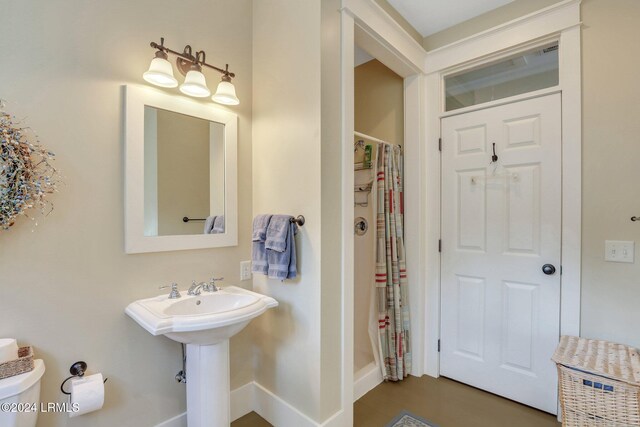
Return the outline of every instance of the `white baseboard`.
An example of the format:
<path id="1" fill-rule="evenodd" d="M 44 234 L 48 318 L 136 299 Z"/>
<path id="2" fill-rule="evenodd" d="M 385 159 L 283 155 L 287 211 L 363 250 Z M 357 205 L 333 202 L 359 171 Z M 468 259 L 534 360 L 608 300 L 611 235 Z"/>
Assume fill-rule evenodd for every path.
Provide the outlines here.
<path id="1" fill-rule="evenodd" d="M 383 382 L 382 374 L 380 368 L 375 363 L 371 363 L 360 370 L 354 375 L 354 402 L 359 399 L 378 385 Z"/>
<path id="2" fill-rule="evenodd" d="M 317 427 L 320 425 L 298 410 L 287 402 L 259 384 L 254 382 L 254 411 L 271 424 L 278 427 Z"/>
<path id="3" fill-rule="evenodd" d="M 254 383 L 250 382 L 236 389 L 231 391 L 231 406 L 230 410 L 231 420 L 233 421 L 253 411 L 254 403 Z M 155 427 L 187 427 L 187 414 L 185 412 L 181 414 L 161 423 L 156 425 Z"/>
<path id="4" fill-rule="evenodd" d="M 273 425 L 279 427 L 338 427 L 344 425 L 343 417 L 344 411 L 341 410 L 322 423 L 316 422 L 276 395 L 256 382 L 250 382 L 236 389 L 231 392 L 231 420 L 235 420 L 253 411 Z M 154 426 L 156 427 L 187 427 L 187 417 L 186 412 Z"/>
<path id="5" fill-rule="evenodd" d="M 161 423 L 156 425 L 155 427 L 188 427 L 187 424 L 187 417 L 186 412 L 172 418 Z"/>
<path id="6" fill-rule="evenodd" d="M 341 410 L 337 412 L 326 421 L 321 424 L 316 424 L 320 427 L 342 427 L 346 425 L 347 425 L 344 419 L 345 413 L 343 410 Z M 348 425 L 352 425 L 351 421 Z"/>
<path id="7" fill-rule="evenodd" d="M 254 410 L 254 382 L 250 382 L 237 388 L 231 392 L 230 413 L 232 421 L 238 419 Z"/>

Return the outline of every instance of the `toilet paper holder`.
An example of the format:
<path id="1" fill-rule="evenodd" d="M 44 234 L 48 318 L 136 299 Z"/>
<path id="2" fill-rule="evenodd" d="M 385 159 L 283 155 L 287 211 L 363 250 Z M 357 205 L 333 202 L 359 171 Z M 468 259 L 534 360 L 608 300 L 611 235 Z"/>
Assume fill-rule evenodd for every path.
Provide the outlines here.
<path id="1" fill-rule="evenodd" d="M 71 395 L 71 393 L 65 391 L 64 386 L 68 381 L 74 378 L 80 378 L 84 376 L 86 372 L 88 366 L 86 362 L 82 361 L 78 361 L 71 365 L 69 371 L 72 375 L 65 379 L 62 383 L 60 387 L 61 392 L 66 395 Z M 105 378 L 103 382 L 104 384 L 109 378 Z"/>

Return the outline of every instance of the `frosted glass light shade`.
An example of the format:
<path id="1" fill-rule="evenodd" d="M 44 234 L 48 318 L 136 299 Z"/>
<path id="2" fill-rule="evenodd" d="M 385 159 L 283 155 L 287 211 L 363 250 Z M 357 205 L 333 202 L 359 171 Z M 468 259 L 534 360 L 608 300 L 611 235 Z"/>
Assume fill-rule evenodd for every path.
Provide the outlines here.
<path id="1" fill-rule="evenodd" d="M 202 72 L 191 69 L 186 75 L 184 83 L 179 88 L 181 92 L 187 95 L 195 97 L 205 97 L 210 96 L 211 93 L 206 84 L 206 80 L 204 75 Z"/>
<path id="2" fill-rule="evenodd" d="M 227 81 L 222 80 L 219 84 L 217 88 L 216 93 L 212 96 L 212 100 L 215 102 L 226 105 L 238 105 L 240 101 L 239 100 L 236 95 L 235 88 L 233 84 Z"/>
<path id="3" fill-rule="evenodd" d="M 162 87 L 171 88 L 178 86 L 178 81 L 174 78 L 172 65 L 168 60 L 161 57 L 155 57 L 151 62 L 149 69 L 143 75 L 144 80 L 154 85 Z"/>

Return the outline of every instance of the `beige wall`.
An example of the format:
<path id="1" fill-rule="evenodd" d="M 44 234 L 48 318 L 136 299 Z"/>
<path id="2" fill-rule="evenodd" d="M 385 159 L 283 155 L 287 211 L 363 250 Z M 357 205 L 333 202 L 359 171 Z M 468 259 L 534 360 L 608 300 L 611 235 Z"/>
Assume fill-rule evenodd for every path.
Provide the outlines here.
<path id="1" fill-rule="evenodd" d="M 297 236 L 298 265 L 299 277 L 285 282 L 270 280 L 261 275 L 254 275 L 254 289 L 279 300 L 279 307 L 254 320 L 257 357 L 256 381 L 303 413 L 316 420 L 320 419 L 321 347 L 321 199 L 321 67 L 320 1 L 293 2 L 286 0 L 268 0 L 253 3 L 253 176 L 253 214 L 276 213 L 306 216 L 306 223 Z"/>
<path id="2" fill-rule="evenodd" d="M 342 292 L 342 247 L 343 243 L 342 222 L 342 141 L 342 109 L 337 106 L 342 105 L 341 64 L 341 16 L 340 11 L 342 0 L 321 0 L 321 171 L 321 212 L 322 224 L 321 257 L 322 261 L 321 270 L 322 279 L 321 298 L 321 357 L 322 387 L 320 418 L 325 420 L 341 408 L 342 401 L 341 388 L 344 377 L 342 368 L 343 350 L 341 345 L 343 316 L 340 296 Z"/>
<path id="3" fill-rule="evenodd" d="M 58 387 L 75 360 L 86 360 L 92 372 L 101 371 L 108 378 L 105 408 L 93 414 L 71 419 L 66 414 L 41 414 L 39 427 L 132 427 L 151 426 L 185 411 L 185 387 L 172 378 L 181 368 L 181 346 L 165 338 L 151 336 L 123 313 L 125 306 L 136 299 L 158 294 L 157 286 L 176 280 L 185 288 L 192 279 L 204 280 L 214 274 L 226 277 L 226 283 L 239 282 L 239 260 L 250 259 L 251 199 L 252 9 L 250 0 L 191 0 L 188 5 L 162 0 L 92 2 L 73 0 L 51 2 L 28 0 L 2 3 L 0 17 L 0 97 L 9 101 L 8 108 L 37 131 L 43 143 L 58 155 L 56 163 L 64 175 L 65 184 L 54 198 L 55 210 L 32 231 L 32 222 L 22 220 L 10 230 L 0 233 L 0 334 L 34 346 L 37 357 L 44 358 L 47 369 L 43 379 L 43 402 L 64 402 Z M 239 114 L 239 247 L 134 255 L 124 255 L 123 209 L 123 109 L 122 84 L 145 84 L 141 77 L 154 54 L 148 43 L 164 35 L 168 46 L 179 50 L 188 43 L 207 52 L 207 59 L 215 64 L 229 63 L 238 76 L 234 81 L 242 104 L 232 109 Z M 251 335 L 243 333 L 231 340 L 232 388 L 252 380 Z M 213 88 L 219 76 L 208 72 L 209 85 Z"/>
<path id="4" fill-rule="evenodd" d="M 354 73 L 355 97 L 354 101 L 355 113 L 355 130 L 392 143 L 404 144 L 404 86 L 403 79 L 378 61 L 374 59 L 355 68 Z M 369 335 L 369 315 L 371 299 L 371 289 L 375 276 L 375 207 L 372 202 L 373 194 L 368 195 L 368 206 L 355 206 L 355 217 L 365 217 L 370 228 L 364 236 L 355 236 L 354 259 L 355 264 L 354 325 L 354 367 L 356 372 L 375 360 Z M 355 184 L 369 183 L 373 178 L 373 170 L 360 170 L 355 172 Z M 372 161 L 377 159 L 377 144 L 365 140 L 365 144 L 373 144 Z M 359 150 L 356 154 L 356 162 L 362 161 L 363 151 Z M 363 200 L 364 194 L 356 194 L 357 200 Z"/>
<path id="5" fill-rule="evenodd" d="M 355 130 L 392 143 L 402 144 L 404 137 L 404 86 L 403 79 L 377 60 L 372 60 L 355 68 L 354 72 L 355 94 Z"/>
<path id="6" fill-rule="evenodd" d="M 194 218 L 206 218 L 210 211 L 209 168 L 210 155 L 209 151 L 210 123 L 206 120 L 162 110 L 157 110 L 157 148 L 158 224 L 158 235 L 203 234 L 203 223 L 199 221 L 184 223 L 182 219 L 185 215 Z"/>
<path id="7" fill-rule="evenodd" d="M 638 98 L 640 86 L 636 71 L 640 65 L 635 53 L 638 36 L 637 24 L 640 19 L 640 3 L 636 0 L 582 0 L 583 165 L 582 296 L 581 334 L 588 337 L 612 340 L 640 347 L 639 318 L 640 286 L 640 255 L 632 265 L 604 262 L 604 243 L 605 239 L 640 241 L 640 226 L 628 219 L 640 211 L 638 194 L 640 147 L 638 140 L 640 133 L 640 105 Z M 425 46 L 431 48 L 440 46 L 500 24 L 556 1 L 548 0 L 533 1 L 518 0 L 509 5 L 429 37 L 425 41 Z"/>
<path id="8" fill-rule="evenodd" d="M 338 2 L 321 0 L 296 2 L 285 0 L 254 1 L 253 66 L 254 101 L 253 106 L 253 214 L 278 213 L 305 216 L 306 222 L 297 235 L 298 266 L 299 278 L 282 282 L 259 275 L 254 275 L 254 289 L 277 299 L 280 305 L 254 321 L 257 362 L 255 381 L 315 421 L 322 421 L 339 409 L 341 401 L 341 370 L 340 235 L 340 116 L 339 53 L 340 19 Z M 292 425 L 290 420 L 282 420 L 278 425 Z"/>
<path id="9" fill-rule="evenodd" d="M 638 190 L 640 181 L 640 101 L 640 81 L 637 76 L 640 63 L 637 55 L 638 27 L 640 20 L 640 3 L 636 0 L 584 0 L 582 4 L 583 38 L 583 177 L 582 334 L 589 337 L 614 340 L 640 347 L 640 247 L 636 246 L 635 264 L 604 263 L 604 239 L 640 241 L 640 225 L 630 221 L 630 217 L 640 213 L 640 194 Z"/>

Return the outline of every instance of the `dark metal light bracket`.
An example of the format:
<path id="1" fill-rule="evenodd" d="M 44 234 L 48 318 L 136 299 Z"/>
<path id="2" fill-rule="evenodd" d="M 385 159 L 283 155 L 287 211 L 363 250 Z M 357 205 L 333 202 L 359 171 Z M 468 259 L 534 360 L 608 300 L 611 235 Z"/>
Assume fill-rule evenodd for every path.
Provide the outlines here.
<path id="1" fill-rule="evenodd" d="M 151 42 L 150 45 L 153 48 L 168 54 L 170 53 L 177 56 L 176 63 L 178 70 L 182 75 L 186 75 L 188 71 L 196 67 L 201 67 L 203 66 L 214 70 L 220 73 L 225 77 L 229 78 L 234 78 L 236 75 L 228 70 L 228 63 L 224 69 L 206 63 L 205 59 L 206 55 L 204 51 L 199 51 L 194 54 L 192 53 L 192 49 L 190 45 L 186 45 L 182 53 L 176 51 L 164 46 L 164 37 L 161 37 L 161 43 Z"/>

